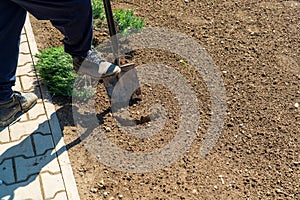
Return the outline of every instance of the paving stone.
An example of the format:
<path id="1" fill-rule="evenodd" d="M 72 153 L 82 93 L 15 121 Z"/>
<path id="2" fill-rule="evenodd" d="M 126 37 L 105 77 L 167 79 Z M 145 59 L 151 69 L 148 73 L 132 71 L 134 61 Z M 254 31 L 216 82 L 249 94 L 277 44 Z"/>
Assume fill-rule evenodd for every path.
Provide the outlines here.
<path id="1" fill-rule="evenodd" d="M 57 155 L 50 150 L 47 153 L 41 156 L 36 156 L 31 158 L 27 158 L 19 157 L 15 158 L 16 172 L 17 181 L 24 181 L 30 176 L 34 174 L 38 174 L 41 172 L 60 173 L 60 168 L 56 156 Z"/>
<path id="2" fill-rule="evenodd" d="M 68 199 L 67 196 L 66 192 L 59 192 L 59 194 L 58 192 L 52 200 L 65 200 L 66 199 L 67 200 Z"/>
<path id="3" fill-rule="evenodd" d="M 20 45 L 19 52 L 22 54 L 30 54 L 30 50 L 27 42 L 22 42 Z"/>
<path id="4" fill-rule="evenodd" d="M 37 84 L 38 86 L 37 78 L 34 76 L 21 76 L 20 79 L 22 87 L 22 91 L 25 92 L 31 91 L 35 89 L 34 88 Z"/>
<path id="5" fill-rule="evenodd" d="M 41 86 L 38 85 L 34 86 L 31 90 L 25 91 L 21 91 L 25 93 L 31 92 L 35 94 L 38 98 L 38 102 L 36 103 L 40 103 L 43 102 L 42 99 L 41 90 L 40 92 L 40 87 Z"/>
<path id="6" fill-rule="evenodd" d="M 0 162 L 1 164 L 3 160 L 14 157 L 19 156 L 31 157 L 35 155 L 34 152 L 32 144 L 31 139 L 30 137 L 24 137 L 26 138 L 22 138 L 22 140 L 14 142 L 7 143 L 5 144 L 1 144 L 0 153 Z"/>
<path id="7" fill-rule="evenodd" d="M 49 102 L 46 93 L 47 89 L 41 88 L 42 84 L 36 79 L 40 78 L 32 64 L 37 62 L 37 58 L 31 56 L 38 52 L 31 26 L 28 17 L 21 35 L 20 51 L 17 72 L 17 79 L 16 86 L 12 89 L 23 92 L 33 92 L 39 97 L 38 104 L 28 112 L 21 116 L 21 120 L 0 131 L 0 179 L 4 181 L 4 184 L 0 185 L 0 199 L 14 199 L 21 200 L 25 199 L 42 200 L 54 199 L 61 200 L 67 199 L 72 200 L 79 200 L 79 197 L 74 177 L 57 118 L 53 104 Z M 46 97 L 46 102 L 43 101 Z M 48 116 L 51 118 L 50 122 Z"/>
<path id="8" fill-rule="evenodd" d="M 25 64 L 32 63 L 32 58 L 30 54 L 19 54 L 18 66 L 24 66 Z"/>
<path id="9" fill-rule="evenodd" d="M 0 128 L 0 144 L 3 143 L 9 142 L 10 140 L 9 136 L 9 132 L 8 127 L 4 127 L 6 128 Z"/>
<path id="10" fill-rule="evenodd" d="M 0 185 L 0 199 L 2 200 L 6 199 L 25 200 L 40 200 L 44 199 L 41 191 L 39 177 L 33 176 L 27 180 L 27 181 L 8 186 L 4 185 L 5 184 Z M 6 197 L 9 196 L 9 198 Z"/>
<path id="11" fill-rule="evenodd" d="M 28 63 L 22 66 L 17 67 L 16 76 L 25 76 L 27 75 L 32 76 L 36 76 L 36 73 L 34 67 L 33 68 L 32 63 Z"/>
<path id="12" fill-rule="evenodd" d="M 50 135 L 43 135 L 39 134 L 35 134 L 31 137 L 33 137 L 34 145 L 35 143 L 36 154 L 39 155 L 45 154 L 47 150 L 52 149 L 54 149 L 54 145 L 53 143 L 52 136 Z"/>
<path id="13" fill-rule="evenodd" d="M 76 184 L 74 177 L 72 168 L 65 145 L 60 127 L 59 126 L 59 122 L 56 114 L 55 113 L 55 108 L 53 104 L 48 99 L 51 99 L 51 97 L 48 97 L 47 93 L 43 93 L 43 95 L 46 99 L 44 99 L 45 106 L 47 113 L 48 117 L 50 118 L 49 123 L 51 127 L 53 137 L 56 148 L 59 153 L 59 157 L 58 158 L 60 165 L 61 170 L 63 175 L 67 194 L 68 198 L 74 200 L 80 200 Z"/>
<path id="14" fill-rule="evenodd" d="M 16 82 L 14 87 L 13 85 L 13 90 L 18 91 L 22 91 L 21 83 L 20 82 L 20 78 L 18 77 L 16 77 Z"/>
<path id="15" fill-rule="evenodd" d="M 24 34 L 21 34 L 21 43 L 26 42 L 27 42 L 27 37 L 24 31 Z"/>
<path id="16" fill-rule="evenodd" d="M 37 103 L 33 108 L 28 111 L 29 120 L 30 119 L 35 119 L 40 116 L 43 115 L 47 114 L 45 113 L 44 104 L 42 103 Z"/>
<path id="17" fill-rule="evenodd" d="M 56 193 L 60 191 L 65 191 L 65 188 L 62 176 L 61 174 L 54 174 L 44 173 L 40 175 L 41 177 L 43 188 L 44 194 L 46 199 L 50 199 L 54 198 Z"/>
<path id="18" fill-rule="evenodd" d="M 9 160 L 5 160 L 1 165 L 0 163 L 0 180 L 1 180 L 6 184 L 11 184 L 15 182 L 14 176 L 14 172 L 13 168 L 12 159 L 7 159 Z"/>
<path id="19" fill-rule="evenodd" d="M 37 103 L 43 103 L 43 99 L 39 98 L 37 101 Z"/>
<path id="20" fill-rule="evenodd" d="M 28 121 L 29 119 L 28 115 L 29 114 L 26 113 L 22 114 L 20 120 L 17 122 L 23 122 L 21 123 Z"/>
<path id="21" fill-rule="evenodd" d="M 37 132 L 46 134 L 51 133 L 47 117 L 44 114 L 43 116 L 39 116 L 37 119 L 23 122 L 21 122 L 14 124 L 9 127 L 10 132 L 11 140 L 16 141 L 14 140 L 18 140 L 24 135 L 29 135 L 33 133 L 37 133 Z"/>

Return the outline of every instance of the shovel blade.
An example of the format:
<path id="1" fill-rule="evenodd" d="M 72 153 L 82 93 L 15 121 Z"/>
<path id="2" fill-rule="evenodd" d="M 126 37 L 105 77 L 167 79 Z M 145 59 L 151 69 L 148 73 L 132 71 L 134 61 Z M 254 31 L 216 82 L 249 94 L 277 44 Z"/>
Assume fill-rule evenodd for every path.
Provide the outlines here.
<path id="1" fill-rule="evenodd" d="M 121 66 L 121 70 L 120 74 L 104 78 L 103 81 L 106 90 L 109 97 L 110 101 L 114 106 L 113 110 L 118 110 L 137 103 L 137 102 L 141 101 L 141 91 L 139 82 L 136 69 L 135 68 L 134 64 L 128 64 Z M 117 83 L 118 83 L 118 88 L 114 95 L 113 94 L 114 89 Z M 130 71 L 127 75 L 126 79 L 122 78 L 121 77 L 125 75 L 125 74 Z M 132 92 L 133 89 L 135 89 L 133 93 Z"/>

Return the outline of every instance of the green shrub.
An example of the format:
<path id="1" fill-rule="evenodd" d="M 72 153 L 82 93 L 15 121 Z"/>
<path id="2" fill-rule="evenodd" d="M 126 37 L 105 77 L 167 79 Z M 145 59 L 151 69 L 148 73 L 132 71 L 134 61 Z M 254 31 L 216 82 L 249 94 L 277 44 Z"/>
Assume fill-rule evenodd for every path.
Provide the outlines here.
<path id="1" fill-rule="evenodd" d="M 116 24 L 117 29 L 119 33 L 121 33 L 122 36 L 124 36 L 128 35 L 130 31 L 141 31 L 145 26 L 144 21 L 145 23 L 145 19 L 143 18 L 138 17 L 134 16 L 134 12 L 135 11 L 131 10 L 118 9 L 113 13 Z"/>
<path id="2" fill-rule="evenodd" d="M 57 48 L 53 47 L 48 49 L 41 51 L 35 56 L 39 59 L 36 66 L 38 72 L 44 81 L 50 92 L 54 95 L 69 96 L 73 95 L 81 100 L 86 100 L 95 94 L 95 90 L 91 86 L 87 86 L 85 79 L 87 77 L 78 77 L 76 73 L 74 72 L 73 68 L 72 59 L 70 55 L 64 52 L 64 49 L 61 47 Z M 83 85 L 82 87 L 78 87 L 74 88 L 74 84 L 76 80 L 79 80 L 79 78 L 85 78 L 80 80 Z"/>
<path id="3" fill-rule="evenodd" d="M 70 55 L 64 52 L 64 49 L 61 47 L 57 48 L 53 47 L 39 52 L 36 56 L 39 59 L 36 66 L 38 72 L 44 81 L 50 92 L 55 95 L 72 96 L 73 85 L 77 76 L 73 70 L 72 59 Z"/>

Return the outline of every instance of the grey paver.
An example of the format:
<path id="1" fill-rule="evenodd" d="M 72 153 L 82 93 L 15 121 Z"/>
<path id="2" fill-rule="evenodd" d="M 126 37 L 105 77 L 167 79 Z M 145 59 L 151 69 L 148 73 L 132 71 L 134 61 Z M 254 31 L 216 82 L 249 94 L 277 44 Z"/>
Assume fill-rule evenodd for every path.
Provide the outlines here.
<path id="1" fill-rule="evenodd" d="M 0 136 L 0 144 L 9 142 L 10 140 L 9 136 L 9 132 L 8 127 L 4 128 L 5 129 L 2 128 L 0 132 L 1 133 Z"/>
<path id="2" fill-rule="evenodd" d="M 45 115 L 44 104 L 41 102 L 40 102 L 36 104 L 32 109 L 28 111 L 29 120 L 33 120 L 39 117 L 40 116 Z"/>
<path id="3" fill-rule="evenodd" d="M 20 54 L 30 54 L 30 51 L 29 46 L 27 42 L 22 42 L 20 45 L 20 46 L 19 50 Z"/>
<path id="4" fill-rule="evenodd" d="M 44 100 L 41 93 L 40 89 L 40 85 L 38 85 L 39 83 L 37 80 L 35 83 L 36 85 L 32 86 L 30 90 L 25 91 L 22 89 L 19 91 L 24 92 L 31 92 L 35 94 L 39 99 L 38 98 L 38 103 L 43 103 L 44 101 Z M 20 78 L 19 76 L 18 78 Z"/>
<path id="5" fill-rule="evenodd" d="M 50 199 L 54 198 L 56 193 L 59 192 L 64 192 L 65 190 L 65 188 L 63 180 L 61 174 L 55 174 L 43 173 L 40 175 L 41 177 L 43 188 L 44 194 L 46 199 Z"/>
<path id="6" fill-rule="evenodd" d="M 37 84 L 38 84 L 37 79 L 38 78 L 30 76 L 24 75 L 26 76 L 21 76 L 20 78 L 22 87 L 22 91 L 26 92 L 31 91 L 32 91 Z"/>
<path id="7" fill-rule="evenodd" d="M 13 167 L 13 161 L 12 159 L 8 159 L 1 163 L 0 165 L 0 181 L 1 179 L 4 183 L 9 184 L 14 183 L 15 181 L 15 179 Z"/>
<path id="8" fill-rule="evenodd" d="M 34 134 L 33 136 L 33 140 L 36 147 L 36 153 L 37 155 L 41 155 L 45 154 L 47 150 L 52 149 L 54 149 L 54 145 L 53 143 L 52 136 L 50 135 Z"/>
<path id="9" fill-rule="evenodd" d="M 25 32 L 24 29 L 21 35 L 21 44 L 24 43 L 28 44 L 27 41 L 27 37 Z"/>
<path id="10" fill-rule="evenodd" d="M 28 75 L 30 76 L 34 76 L 36 75 L 34 70 L 32 66 L 32 63 L 28 63 L 24 65 L 17 68 L 17 71 L 16 76 L 24 76 Z"/>
<path id="11" fill-rule="evenodd" d="M 41 172 L 45 171 L 53 173 L 58 173 L 60 172 L 60 168 L 56 158 L 56 154 L 51 154 L 51 150 L 49 150 L 45 155 L 37 156 L 29 158 L 17 157 L 15 159 L 15 163 L 17 182 L 28 180 L 27 179 L 32 175 L 38 174 Z"/>
<path id="12" fill-rule="evenodd" d="M 26 181 L 14 184 L 15 185 L 0 185 L 0 196 L 1 200 L 4 199 L 27 200 L 29 199 L 34 200 L 40 200 L 44 199 L 41 190 L 39 177 L 35 176 L 32 176 Z M 6 197 L 11 197 L 9 198 L 4 198 Z"/>
<path id="13" fill-rule="evenodd" d="M 58 158 L 63 175 L 67 194 L 68 198 L 73 200 L 79 199 L 78 191 L 77 190 L 76 183 L 74 178 L 68 178 L 73 176 L 72 171 L 71 164 L 69 160 L 68 156 L 64 143 L 60 127 L 56 125 L 59 124 L 57 117 L 55 114 L 55 109 L 53 105 L 48 99 L 51 99 L 50 95 L 46 92 L 44 92 L 43 95 L 45 97 L 44 102 L 47 114 L 50 120 L 49 121 L 53 135 L 54 144 L 55 144 L 57 151 L 62 152 Z"/>
<path id="14" fill-rule="evenodd" d="M 36 58 L 31 56 L 38 53 L 29 19 L 28 17 L 21 35 L 20 50 L 16 84 L 13 89 L 22 92 L 34 92 L 39 98 L 37 105 L 28 112 L 22 115 L 20 120 L 6 128 L 0 130 L 0 200 L 10 199 L 23 200 L 21 199 L 44 200 L 52 199 L 63 200 L 78 200 L 79 196 L 71 165 L 56 114 L 54 105 L 51 102 L 51 97 L 48 93 L 45 87 L 39 84 L 38 76 L 35 71 L 34 66 Z"/>
<path id="15" fill-rule="evenodd" d="M 18 91 L 22 91 L 21 83 L 19 77 L 16 78 L 15 87 L 14 85 L 13 90 Z"/>
<path id="16" fill-rule="evenodd" d="M 43 116 L 39 116 L 37 119 L 23 122 L 20 122 L 9 127 L 11 140 L 16 141 L 14 140 L 19 140 L 22 136 L 27 135 L 29 135 L 33 133 L 37 133 L 37 132 L 46 134 L 51 133 L 47 117 L 44 114 Z"/>
<path id="17" fill-rule="evenodd" d="M 21 140 L 13 142 L 2 144 L 1 143 L 0 154 L 0 163 L 5 159 L 14 157 L 19 156 L 31 157 L 35 155 L 31 139 L 28 137 L 23 137 Z"/>
<path id="18" fill-rule="evenodd" d="M 27 113 L 20 116 L 22 117 L 19 119 L 19 122 L 25 122 L 29 120 L 28 114 Z"/>
<path id="19" fill-rule="evenodd" d="M 54 198 L 51 200 L 59 200 L 68 199 L 67 196 L 66 192 L 62 191 L 58 193 L 57 192 Z"/>
<path id="20" fill-rule="evenodd" d="M 18 66 L 23 66 L 31 62 L 32 62 L 32 58 L 30 54 L 19 54 Z"/>

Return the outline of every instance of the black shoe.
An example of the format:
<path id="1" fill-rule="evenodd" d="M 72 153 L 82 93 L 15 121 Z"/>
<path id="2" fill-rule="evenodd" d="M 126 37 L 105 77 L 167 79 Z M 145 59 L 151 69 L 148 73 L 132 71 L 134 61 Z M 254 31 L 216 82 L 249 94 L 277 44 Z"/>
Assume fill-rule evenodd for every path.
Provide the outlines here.
<path id="1" fill-rule="evenodd" d="M 13 122 L 22 114 L 26 112 L 32 108 L 37 102 L 37 98 L 38 99 L 36 95 L 32 93 L 26 93 L 14 92 L 13 97 L 9 100 L 4 102 L 0 102 L 0 127 L 4 127 L 7 126 Z"/>
<path id="2" fill-rule="evenodd" d="M 87 55 L 86 57 L 73 57 L 73 63 L 74 69 L 78 74 L 87 75 L 91 76 L 91 77 L 99 79 L 114 75 L 121 72 L 121 71 L 120 67 L 111 63 L 107 62 L 99 57 L 99 56 L 96 51 L 92 50 L 90 50 Z"/>

